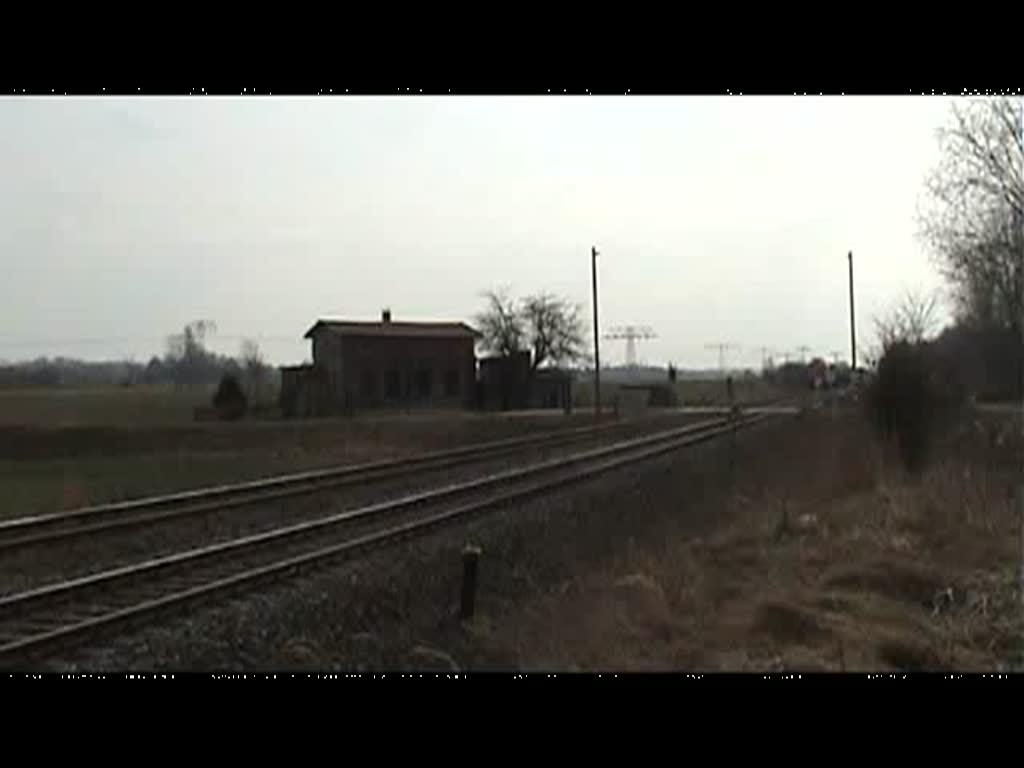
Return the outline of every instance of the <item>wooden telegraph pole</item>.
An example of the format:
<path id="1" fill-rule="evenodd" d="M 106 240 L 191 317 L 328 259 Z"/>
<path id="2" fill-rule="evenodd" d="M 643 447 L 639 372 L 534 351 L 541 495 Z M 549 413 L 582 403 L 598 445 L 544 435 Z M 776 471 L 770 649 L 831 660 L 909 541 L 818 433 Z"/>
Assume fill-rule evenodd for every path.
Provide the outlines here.
<path id="1" fill-rule="evenodd" d="M 854 283 L 853 272 L 852 251 L 848 252 L 849 272 L 849 301 L 850 323 L 851 347 L 851 370 L 856 371 L 857 365 L 855 323 L 854 296 Z"/>
<path id="2" fill-rule="evenodd" d="M 595 245 L 592 249 L 592 290 L 593 312 L 594 356 L 595 372 L 594 376 L 595 390 L 595 416 L 600 419 L 601 411 L 600 377 L 599 338 L 600 340 L 598 313 L 598 295 L 596 262 L 598 254 Z"/>

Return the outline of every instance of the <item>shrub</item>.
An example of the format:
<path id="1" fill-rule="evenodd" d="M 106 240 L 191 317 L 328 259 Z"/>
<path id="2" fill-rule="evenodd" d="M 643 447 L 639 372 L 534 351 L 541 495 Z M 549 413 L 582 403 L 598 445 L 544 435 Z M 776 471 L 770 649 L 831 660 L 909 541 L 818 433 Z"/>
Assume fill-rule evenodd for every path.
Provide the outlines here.
<path id="1" fill-rule="evenodd" d="M 236 376 L 229 374 L 224 374 L 221 379 L 213 398 L 213 405 L 221 419 L 228 420 L 236 420 L 244 416 L 247 408 L 247 399 L 241 386 Z"/>
<path id="2" fill-rule="evenodd" d="M 1010 330 L 970 326 L 960 324 L 946 329 L 934 342 L 936 349 L 940 350 L 945 358 L 955 363 L 961 378 L 979 400 L 1008 401 L 1020 401 L 1024 394 L 1024 346 L 1019 335 Z"/>
<path id="3" fill-rule="evenodd" d="M 926 465 L 937 433 L 957 416 L 965 399 L 965 391 L 958 376 L 956 363 L 932 344 L 902 340 L 890 344 L 879 361 L 876 374 L 869 385 L 866 401 L 872 421 L 884 440 L 895 440 L 903 465 L 912 472 L 920 472 Z"/>

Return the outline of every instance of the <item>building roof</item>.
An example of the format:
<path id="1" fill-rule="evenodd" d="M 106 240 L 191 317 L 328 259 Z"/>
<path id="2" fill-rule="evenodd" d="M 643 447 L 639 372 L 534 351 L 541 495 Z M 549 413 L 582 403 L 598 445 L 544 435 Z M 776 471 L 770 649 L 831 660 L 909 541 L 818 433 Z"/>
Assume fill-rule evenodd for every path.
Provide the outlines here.
<path id="1" fill-rule="evenodd" d="M 373 322 L 328 320 L 320 319 L 304 334 L 304 338 L 310 338 L 320 329 L 344 336 L 405 337 L 428 338 L 476 338 L 479 334 L 474 329 L 462 322 L 419 322 L 377 321 Z"/>

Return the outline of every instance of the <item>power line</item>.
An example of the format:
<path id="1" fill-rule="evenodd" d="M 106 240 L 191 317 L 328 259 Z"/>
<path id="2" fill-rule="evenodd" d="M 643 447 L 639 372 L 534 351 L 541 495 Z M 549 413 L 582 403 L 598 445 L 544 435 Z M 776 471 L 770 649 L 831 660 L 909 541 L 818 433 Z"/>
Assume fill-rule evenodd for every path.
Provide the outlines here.
<path id="1" fill-rule="evenodd" d="M 705 349 L 718 351 L 718 365 L 720 372 L 725 372 L 725 355 L 728 350 L 740 350 L 739 345 L 731 342 L 719 342 L 721 343 L 706 344 Z"/>
<path id="2" fill-rule="evenodd" d="M 6 338 L 0 337 L 0 346 L 48 346 L 104 344 L 145 343 L 163 343 L 178 333 L 158 336 L 117 336 L 95 337 L 56 337 L 31 339 L 19 338 Z M 259 342 L 276 343 L 303 343 L 303 338 L 296 336 L 249 334 L 216 334 L 208 338 L 210 341 L 225 340 L 231 341 L 252 340 Z"/>
<path id="3" fill-rule="evenodd" d="M 758 348 L 761 353 L 761 364 L 762 370 L 766 370 L 768 366 L 767 364 L 770 357 L 775 355 L 775 349 L 763 345 Z"/>
<path id="4" fill-rule="evenodd" d="M 94 337 L 90 338 L 60 338 L 38 339 L 8 339 L 0 338 L 0 346 L 44 346 L 67 345 L 108 344 L 142 342 L 162 341 L 167 337 Z"/>

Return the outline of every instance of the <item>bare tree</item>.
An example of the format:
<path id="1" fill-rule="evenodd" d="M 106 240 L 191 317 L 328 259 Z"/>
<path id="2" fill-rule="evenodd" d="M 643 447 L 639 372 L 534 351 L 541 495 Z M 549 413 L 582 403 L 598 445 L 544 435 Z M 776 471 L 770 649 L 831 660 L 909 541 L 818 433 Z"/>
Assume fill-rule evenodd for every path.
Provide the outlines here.
<path id="1" fill-rule="evenodd" d="M 544 292 L 529 296 L 518 302 L 510 297 L 507 290 L 486 292 L 487 308 L 476 316 L 477 327 L 482 336 L 481 344 L 488 351 L 504 357 L 530 348 L 532 354 L 531 368 L 535 370 L 549 364 L 557 365 L 576 362 L 586 358 L 586 334 L 581 308 L 568 300 Z"/>
<path id="2" fill-rule="evenodd" d="M 166 351 L 165 355 L 166 361 L 170 364 L 179 361 L 184 357 L 185 345 L 185 336 L 181 334 L 168 335 L 166 342 Z"/>
<path id="3" fill-rule="evenodd" d="M 896 303 L 882 316 L 875 318 L 875 326 L 881 348 L 884 352 L 897 342 L 921 343 L 934 335 L 938 327 L 937 308 L 937 296 L 930 294 L 908 290 L 901 299 Z"/>
<path id="4" fill-rule="evenodd" d="M 207 336 L 216 332 L 216 323 L 211 320 L 199 320 L 191 323 L 186 327 L 186 333 L 190 333 L 198 346 L 203 347 Z"/>
<path id="5" fill-rule="evenodd" d="M 951 125 L 940 132 L 941 160 L 927 181 L 927 205 L 920 215 L 921 232 L 932 249 L 942 273 L 950 283 L 960 318 L 980 325 L 1005 328 L 1019 333 L 1024 312 L 1024 208 L 1024 104 L 1020 98 L 976 99 L 961 107 L 954 107 Z"/>
<path id="6" fill-rule="evenodd" d="M 585 356 L 586 334 L 580 305 L 544 292 L 526 298 L 523 303 L 521 313 L 533 353 L 532 366 L 535 370 L 547 364 L 559 365 L 576 362 Z"/>
<path id="7" fill-rule="evenodd" d="M 510 297 L 507 289 L 486 291 L 483 295 L 487 302 L 486 308 L 475 316 L 477 328 L 481 335 L 481 346 L 493 354 L 507 356 L 522 350 L 525 334 L 523 320 L 517 308 L 515 300 Z"/>
<path id="8" fill-rule="evenodd" d="M 242 339 L 240 346 L 240 359 L 244 368 L 249 369 L 259 366 L 262 362 L 262 354 L 256 341 L 252 339 Z"/>
<path id="9" fill-rule="evenodd" d="M 250 401 L 256 402 L 260 399 L 267 370 L 262 353 L 256 341 L 249 339 L 245 339 L 241 342 L 240 353 L 240 360 L 245 376 Z"/>
<path id="10" fill-rule="evenodd" d="M 215 367 L 215 358 L 206 349 L 205 342 L 208 335 L 215 331 L 216 327 L 214 321 L 200 320 L 189 323 L 185 326 L 182 333 L 169 336 L 167 340 L 167 365 L 173 372 L 175 385 L 195 385 L 210 377 Z"/>

